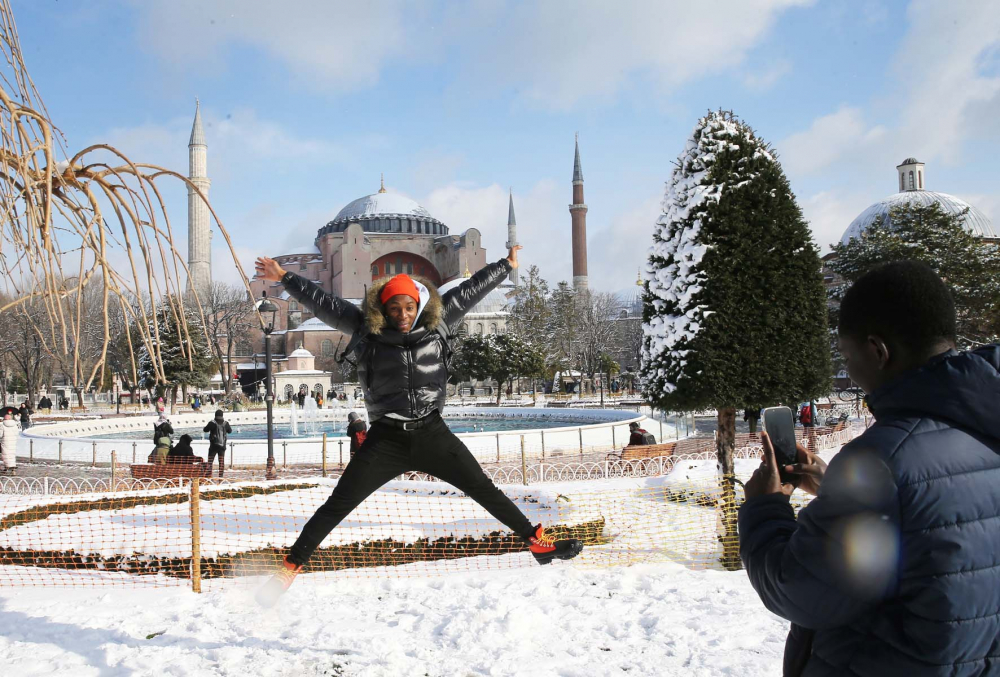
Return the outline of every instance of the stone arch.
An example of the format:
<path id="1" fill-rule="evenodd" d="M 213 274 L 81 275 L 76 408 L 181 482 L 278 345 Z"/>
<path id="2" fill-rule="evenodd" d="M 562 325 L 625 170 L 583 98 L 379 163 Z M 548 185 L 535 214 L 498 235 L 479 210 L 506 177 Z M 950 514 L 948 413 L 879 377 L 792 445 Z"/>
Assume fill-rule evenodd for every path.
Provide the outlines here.
<path id="1" fill-rule="evenodd" d="M 390 277 L 400 273 L 412 274 L 429 280 L 436 286 L 441 286 L 442 278 L 435 265 L 427 259 L 419 255 L 402 251 L 397 251 L 385 254 L 372 262 L 373 281 L 382 277 Z"/>

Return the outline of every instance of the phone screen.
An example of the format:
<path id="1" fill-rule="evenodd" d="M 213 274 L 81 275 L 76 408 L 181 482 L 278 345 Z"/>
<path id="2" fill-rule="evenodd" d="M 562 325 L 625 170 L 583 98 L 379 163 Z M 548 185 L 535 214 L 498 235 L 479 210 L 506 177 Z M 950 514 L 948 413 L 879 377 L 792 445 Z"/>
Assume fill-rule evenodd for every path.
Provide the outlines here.
<path id="1" fill-rule="evenodd" d="M 764 429 L 771 441 L 779 467 L 796 463 L 797 459 L 795 431 L 791 410 L 787 407 L 772 407 L 764 410 L 763 415 Z"/>

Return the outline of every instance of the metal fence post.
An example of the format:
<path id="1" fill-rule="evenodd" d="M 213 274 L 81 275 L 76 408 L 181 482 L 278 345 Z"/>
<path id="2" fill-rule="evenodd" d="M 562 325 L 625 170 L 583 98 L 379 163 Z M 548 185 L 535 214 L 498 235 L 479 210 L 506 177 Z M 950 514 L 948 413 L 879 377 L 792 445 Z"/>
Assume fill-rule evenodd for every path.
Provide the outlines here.
<path id="1" fill-rule="evenodd" d="M 230 456 L 229 465 L 231 471 L 234 467 L 235 447 L 235 442 L 229 442 L 230 450 Z"/>
<path id="2" fill-rule="evenodd" d="M 581 458 L 582 458 L 584 452 L 583 435 L 582 427 L 578 428 L 579 438 L 579 447 Z"/>
<path id="3" fill-rule="evenodd" d="M 322 439 L 322 476 L 327 478 L 327 433 L 324 431 Z"/>
<path id="4" fill-rule="evenodd" d="M 500 439 L 500 435 L 498 432 L 496 435 L 496 444 L 497 456 L 496 461 L 499 465 L 500 461 L 501 449 Z"/>
<path id="5" fill-rule="evenodd" d="M 92 442 L 92 467 L 96 467 L 96 442 Z"/>
<path id="6" fill-rule="evenodd" d="M 613 423 L 611 426 L 612 448 L 612 449 L 616 449 L 615 432 L 615 427 Z"/>
<path id="7" fill-rule="evenodd" d="M 540 431 L 541 437 L 541 456 L 542 462 L 544 462 L 545 456 L 545 435 L 544 430 Z"/>
<path id="8" fill-rule="evenodd" d="M 62 455 L 63 441 L 59 439 L 58 448 L 58 463 L 61 464 L 62 462 Z"/>
<path id="9" fill-rule="evenodd" d="M 111 486 L 111 491 L 114 492 L 115 490 L 115 481 L 116 469 L 117 465 L 116 450 L 111 450 L 111 478 L 110 482 Z"/>
<path id="10" fill-rule="evenodd" d="M 136 464 L 136 453 L 137 443 L 133 441 L 132 446 L 132 465 Z"/>
<path id="11" fill-rule="evenodd" d="M 525 439 L 524 434 L 520 435 L 521 456 L 522 476 L 524 485 L 527 486 L 528 484 L 528 478 L 526 470 L 526 458 Z"/>
<path id="12" fill-rule="evenodd" d="M 43 478 L 43 491 L 44 495 L 48 495 L 49 493 L 49 477 L 47 476 Z"/>
<path id="13" fill-rule="evenodd" d="M 191 479 L 190 492 L 190 512 L 191 534 L 191 546 L 192 550 L 191 567 L 192 590 L 196 593 L 201 593 L 201 571 L 200 540 L 200 479 L 195 477 Z"/>
<path id="14" fill-rule="evenodd" d="M 338 440 L 339 450 L 339 464 L 342 469 L 344 465 L 343 458 L 343 439 Z"/>
<path id="15" fill-rule="evenodd" d="M 283 441 L 282 443 L 283 457 L 283 462 L 282 467 L 287 469 L 287 442 Z"/>

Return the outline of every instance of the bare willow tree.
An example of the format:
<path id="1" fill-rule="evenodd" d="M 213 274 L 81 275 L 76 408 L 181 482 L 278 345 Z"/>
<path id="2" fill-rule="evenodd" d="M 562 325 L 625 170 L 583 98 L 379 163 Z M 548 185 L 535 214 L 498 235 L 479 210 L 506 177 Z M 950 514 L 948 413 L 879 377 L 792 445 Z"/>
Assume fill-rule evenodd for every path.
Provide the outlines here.
<path id="1" fill-rule="evenodd" d="M 243 341 L 253 328 L 255 317 L 255 306 L 247 292 L 239 286 L 214 281 L 209 290 L 209 297 L 205 303 L 205 311 L 210 347 L 216 359 L 225 392 L 230 393 L 233 387 L 232 369 L 231 368 L 234 352 L 246 354 L 246 350 L 241 350 Z"/>
<path id="2" fill-rule="evenodd" d="M 117 306 L 128 320 L 125 331 L 137 333 L 129 337 L 132 383 L 137 382 L 135 351 L 130 346 L 138 344 L 149 350 L 156 381 L 165 381 L 154 317 L 167 312 L 190 340 L 185 303 L 197 312 L 203 332 L 208 326 L 196 291 L 186 297 L 180 286 L 189 271 L 178 249 L 160 187 L 164 180 L 179 181 L 205 202 L 241 271 L 230 237 L 200 190 L 180 173 L 154 165 L 134 162 L 109 145 L 97 143 L 72 154 L 46 109 L 24 62 L 10 1 L 0 0 L 0 211 L 0 290 L 6 297 L 0 306 L 1 321 L 32 304 L 41 304 L 40 319 L 30 312 L 31 332 L 38 340 L 42 351 L 60 361 L 73 383 L 84 389 L 104 381 L 111 336 L 111 306 Z M 93 283 L 99 288 L 99 319 L 95 324 L 84 316 L 89 297 L 81 291 Z M 81 348 L 92 342 L 98 347 L 94 357 Z M 149 298 L 149 305 L 130 303 L 130 299 Z M 194 345 L 187 339 L 181 345 Z"/>

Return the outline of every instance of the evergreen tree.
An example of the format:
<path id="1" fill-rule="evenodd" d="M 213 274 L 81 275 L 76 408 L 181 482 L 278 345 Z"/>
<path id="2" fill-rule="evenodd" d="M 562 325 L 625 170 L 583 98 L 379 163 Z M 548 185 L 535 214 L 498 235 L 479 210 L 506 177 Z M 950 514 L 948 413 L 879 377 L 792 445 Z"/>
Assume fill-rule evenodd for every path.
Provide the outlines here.
<path id="1" fill-rule="evenodd" d="M 504 384 L 519 376 L 536 377 L 544 370 L 544 359 L 541 351 L 513 334 L 505 334 L 491 335 L 471 335 L 462 341 L 452 361 L 452 371 L 479 380 L 495 380 L 497 384 L 497 403 L 499 405 Z"/>
<path id="2" fill-rule="evenodd" d="M 163 381 L 159 378 L 145 343 L 140 347 L 138 367 L 140 382 L 144 388 L 151 389 L 159 385 L 165 386 L 169 392 L 171 408 L 176 401 L 178 388 L 206 387 L 216 366 L 198 316 L 192 313 L 185 317 L 186 326 L 180 326 L 168 304 L 163 304 L 157 317 L 159 340 L 151 328 L 150 333 L 154 352 L 158 350 L 163 370 Z"/>
<path id="3" fill-rule="evenodd" d="M 952 214 L 943 211 L 938 203 L 927 205 L 909 204 L 892 207 L 884 221 L 874 223 L 858 238 L 853 238 L 847 243 L 836 243 L 832 248 L 835 255 L 828 266 L 843 279 L 843 283 L 830 289 L 830 296 L 834 310 L 833 327 L 836 321 L 836 309 L 843 295 L 853 282 L 872 269 L 884 263 L 901 260 L 918 260 L 927 264 L 943 278 L 950 288 L 955 300 L 958 322 L 959 341 L 965 347 L 997 341 L 1000 336 L 1000 246 L 977 237 L 966 231 L 963 225 L 966 213 Z"/>
<path id="4" fill-rule="evenodd" d="M 710 112 L 698 122 L 668 181 L 645 272 L 643 361 L 644 394 L 655 407 L 666 410 L 718 409 L 717 450 L 721 475 L 723 564 L 728 568 L 739 568 L 735 496 L 732 483 L 736 409 L 797 402 L 829 392 L 830 376 L 826 304 L 817 249 L 781 167 L 769 146 L 731 112 Z"/>

